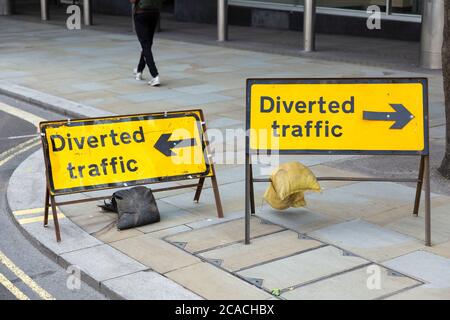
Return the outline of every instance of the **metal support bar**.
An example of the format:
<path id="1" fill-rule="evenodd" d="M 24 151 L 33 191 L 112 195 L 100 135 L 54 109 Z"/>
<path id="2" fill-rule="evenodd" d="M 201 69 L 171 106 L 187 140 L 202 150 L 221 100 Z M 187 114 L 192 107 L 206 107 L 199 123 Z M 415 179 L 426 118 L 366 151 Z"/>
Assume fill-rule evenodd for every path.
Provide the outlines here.
<path id="1" fill-rule="evenodd" d="M 218 41 L 224 42 L 223 41 L 228 41 L 228 0 L 217 0 L 217 19 L 218 37 Z"/>
<path id="2" fill-rule="evenodd" d="M 89 26 L 93 24 L 92 11 L 92 4 L 90 0 L 83 0 L 83 8 L 84 24 L 87 26 Z"/>
<path id="3" fill-rule="evenodd" d="M 424 156 L 421 156 L 419 168 L 418 183 L 417 181 L 416 193 L 415 202 L 413 211 L 413 215 L 418 216 L 420 204 L 422 190 L 424 175 Z"/>
<path id="4" fill-rule="evenodd" d="M 316 5 L 316 0 L 304 0 L 304 26 L 303 30 L 304 36 L 304 52 L 310 52 L 315 51 L 315 27 Z"/>
<path id="5" fill-rule="evenodd" d="M 251 169 L 250 164 L 250 155 L 246 152 L 246 157 L 245 162 L 246 160 L 245 171 L 245 243 L 246 245 L 250 244 L 250 222 L 251 217 L 250 208 L 250 200 L 249 198 L 252 181 L 250 177 L 251 177 L 250 172 Z M 246 134 L 246 138 L 247 142 L 246 145 L 249 146 L 248 142 L 249 138 Z"/>
<path id="6" fill-rule="evenodd" d="M 42 21 L 46 21 L 49 20 L 49 5 L 48 0 L 40 0 L 41 15 L 41 19 Z"/>
<path id="7" fill-rule="evenodd" d="M 420 63 L 422 67 L 430 69 L 442 69 L 442 61 L 441 54 L 443 42 L 444 14 L 444 0 L 423 0 L 422 26 L 421 37 L 421 50 Z"/>
<path id="8" fill-rule="evenodd" d="M 375 178 L 367 177 L 317 177 L 316 179 L 319 181 L 344 181 L 377 182 L 419 182 L 419 179 L 415 178 L 381 178 L 373 177 Z M 252 182 L 269 182 L 272 181 L 268 178 L 256 178 L 252 180 L 254 181 Z"/>
<path id="9" fill-rule="evenodd" d="M 427 246 L 431 246 L 431 197 L 430 174 L 430 170 L 429 155 L 428 155 L 424 157 L 424 177 L 425 199 L 425 245 Z"/>
<path id="10" fill-rule="evenodd" d="M 56 238 L 57 242 L 60 242 L 61 240 L 60 230 L 58 218 L 57 213 L 55 197 L 52 195 L 50 195 L 50 202 L 52 210 L 52 214 L 54 223 Z"/>

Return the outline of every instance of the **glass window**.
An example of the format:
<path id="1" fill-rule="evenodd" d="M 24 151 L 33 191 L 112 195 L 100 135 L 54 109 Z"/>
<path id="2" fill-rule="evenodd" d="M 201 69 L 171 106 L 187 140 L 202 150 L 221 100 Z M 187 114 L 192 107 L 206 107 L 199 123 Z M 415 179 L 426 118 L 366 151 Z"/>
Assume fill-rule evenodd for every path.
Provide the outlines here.
<path id="1" fill-rule="evenodd" d="M 331 7 L 343 9 L 349 9 L 366 11 L 369 6 L 374 5 L 378 5 L 384 12 L 386 8 L 386 0 L 317 0 L 317 6 L 326 7 Z"/>
<path id="2" fill-rule="evenodd" d="M 422 0 L 392 0 L 392 11 L 393 13 L 414 14 L 421 14 L 422 12 Z"/>

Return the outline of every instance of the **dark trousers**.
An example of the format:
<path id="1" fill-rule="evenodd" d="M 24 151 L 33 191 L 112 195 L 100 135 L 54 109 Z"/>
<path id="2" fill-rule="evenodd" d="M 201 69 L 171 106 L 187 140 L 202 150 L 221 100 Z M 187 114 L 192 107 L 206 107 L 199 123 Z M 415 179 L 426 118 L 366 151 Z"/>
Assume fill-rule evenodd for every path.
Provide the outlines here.
<path id="1" fill-rule="evenodd" d="M 151 74 L 154 78 L 159 74 L 155 64 L 154 58 L 152 52 L 153 39 L 155 31 L 159 18 L 159 11 L 148 11 L 150 12 L 136 13 L 134 16 L 135 28 L 138 39 L 141 45 L 142 49 L 141 55 L 137 70 L 139 72 L 143 72 L 146 63 Z"/>

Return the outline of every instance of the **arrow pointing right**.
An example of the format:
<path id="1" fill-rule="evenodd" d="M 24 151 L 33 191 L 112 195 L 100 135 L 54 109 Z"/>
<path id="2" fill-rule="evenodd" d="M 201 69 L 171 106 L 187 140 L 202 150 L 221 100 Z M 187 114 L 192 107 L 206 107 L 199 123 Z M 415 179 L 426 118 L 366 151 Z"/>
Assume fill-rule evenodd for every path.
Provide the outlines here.
<path id="1" fill-rule="evenodd" d="M 363 111 L 363 120 L 388 121 L 395 121 L 393 125 L 389 129 L 401 129 L 407 125 L 414 117 L 409 111 L 409 110 L 405 108 L 403 104 L 389 104 L 396 112 L 381 112 Z"/>

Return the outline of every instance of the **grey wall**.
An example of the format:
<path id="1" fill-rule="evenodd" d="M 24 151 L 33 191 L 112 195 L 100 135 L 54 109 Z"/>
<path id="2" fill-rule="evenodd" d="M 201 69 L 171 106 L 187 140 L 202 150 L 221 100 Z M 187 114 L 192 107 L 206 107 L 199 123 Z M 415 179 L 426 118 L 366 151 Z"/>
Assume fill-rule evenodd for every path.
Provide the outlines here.
<path id="1" fill-rule="evenodd" d="M 12 13 L 12 5 L 10 0 L 0 0 L 0 15 L 8 15 Z"/>
<path id="2" fill-rule="evenodd" d="M 94 13 L 99 13 L 115 15 L 131 15 L 131 6 L 128 0 L 92 0 L 93 4 L 93 9 Z"/>

